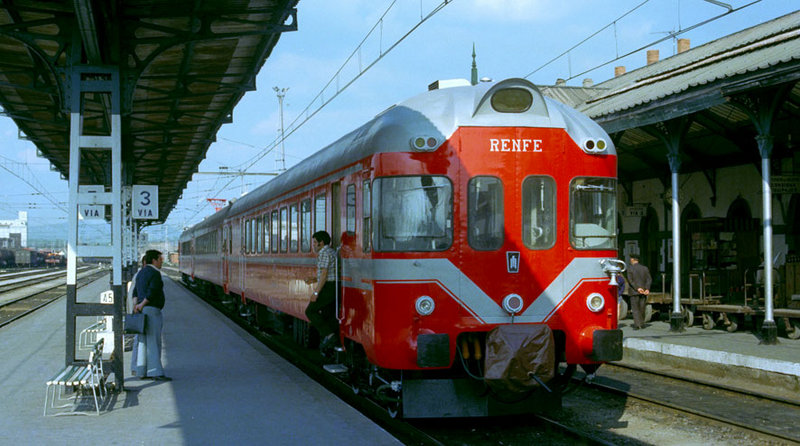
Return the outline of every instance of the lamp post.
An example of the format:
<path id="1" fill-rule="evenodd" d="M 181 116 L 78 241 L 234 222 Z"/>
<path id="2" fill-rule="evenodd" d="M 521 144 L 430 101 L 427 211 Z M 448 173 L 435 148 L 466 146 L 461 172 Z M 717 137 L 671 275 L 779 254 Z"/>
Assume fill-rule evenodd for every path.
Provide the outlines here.
<path id="1" fill-rule="evenodd" d="M 276 160 L 278 164 L 277 168 L 280 173 L 286 170 L 285 165 L 284 138 L 284 130 L 283 107 L 283 101 L 286 91 L 290 88 L 280 88 L 276 86 L 272 88 L 276 93 L 278 98 L 280 111 L 280 126 L 281 131 L 280 150 L 280 157 Z"/>

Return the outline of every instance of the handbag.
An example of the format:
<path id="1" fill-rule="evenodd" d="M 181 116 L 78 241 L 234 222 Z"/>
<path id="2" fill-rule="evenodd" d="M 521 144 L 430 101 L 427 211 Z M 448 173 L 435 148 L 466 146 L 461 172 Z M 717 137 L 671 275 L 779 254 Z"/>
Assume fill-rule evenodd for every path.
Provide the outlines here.
<path id="1" fill-rule="evenodd" d="M 124 323 L 124 333 L 129 334 L 144 334 L 145 323 L 145 319 L 146 315 L 141 313 L 126 314 L 123 321 Z"/>

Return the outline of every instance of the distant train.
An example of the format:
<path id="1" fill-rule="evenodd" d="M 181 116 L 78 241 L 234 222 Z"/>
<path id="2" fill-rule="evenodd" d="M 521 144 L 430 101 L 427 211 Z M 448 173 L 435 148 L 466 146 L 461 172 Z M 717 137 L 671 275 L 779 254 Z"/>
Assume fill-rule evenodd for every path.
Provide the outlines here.
<path id="1" fill-rule="evenodd" d="M 191 228 L 180 236 L 180 270 L 186 282 L 211 295 L 235 299 L 242 312 L 261 325 L 287 324 L 300 344 L 314 343 L 304 312 L 312 293 L 303 280 L 315 273 L 316 257 L 311 248 L 311 233 L 327 229 L 339 254 L 337 314 L 344 351 L 341 358 L 351 384 L 405 417 L 481 416 L 558 408 L 561 385 L 579 364 L 590 374 L 603 362 L 622 359 L 622 335 L 617 326 L 617 290 L 611 278 L 618 271 L 616 230 L 617 160 L 614 144 L 597 124 L 571 108 L 543 96 L 533 84 L 520 78 L 472 85 L 465 81 L 443 81 L 420 95 L 392 107 L 324 149 Z"/>
<path id="2" fill-rule="evenodd" d="M 11 249 L 3 248 L 0 251 L 0 267 L 41 267 L 45 266 L 52 267 L 61 267 L 66 266 L 66 258 L 63 254 L 47 251 L 39 250 L 28 248 L 15 248 Z"/>

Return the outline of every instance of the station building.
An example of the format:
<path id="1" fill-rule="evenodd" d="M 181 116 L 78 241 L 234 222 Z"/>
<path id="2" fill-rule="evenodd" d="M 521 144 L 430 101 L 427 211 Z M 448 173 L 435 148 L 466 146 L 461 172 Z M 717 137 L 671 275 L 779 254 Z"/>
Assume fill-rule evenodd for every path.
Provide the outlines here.
<path id="1" fill-rule="evenodd" d="M 27 245 L 28 233 L 28 219 L 27 212 L 21 211 L 18 214 L 18 218 L 14 220 L 0 220 L 0 248 L 5 248 L 12 249 L 26 247 Z"/>
<path id="2" fill-rule="evenodd" d="M 553 86 L 541 86 L 543 93 L 582 111 L 603 126 L 614 142 L 619 157 L 618 220 L 620 257 L 626 259 L 636 252 L 653 273 L 655 291 L 673 289 L 673 221 L 679 221 L 681 296 L 719 295 L 724 303 L 743 303 L 746 296 L 756 296 L 764 278 L 765 221 L 770 232 L 773 293 L 775 308 L 800 308 L 800 152 L 797 147 L 800 137 L 800 16 L 799 11 L 693 48 L 687 39 L 679 39 L 676 55 L 661 59 L 656 51 L 649 51 L 642 67 L 628 71 L 625 66 L 615 68 L 615 77 L 596 85 L 588 78 L 577 88 L 560 81 Z M 673 190 L 678 190 L 678 219 L 673 217 Z"/>

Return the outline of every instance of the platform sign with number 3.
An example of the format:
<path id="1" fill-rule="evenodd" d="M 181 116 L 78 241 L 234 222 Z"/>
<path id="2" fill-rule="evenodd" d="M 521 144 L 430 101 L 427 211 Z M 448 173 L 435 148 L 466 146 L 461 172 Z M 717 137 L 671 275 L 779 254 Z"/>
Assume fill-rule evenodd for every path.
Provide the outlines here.
<path id="1" fill-rule="evenodd" d="M 132 194 L 132 203 L 133 219 L 158 219 L 158 185 L 133 185 Z"/>

